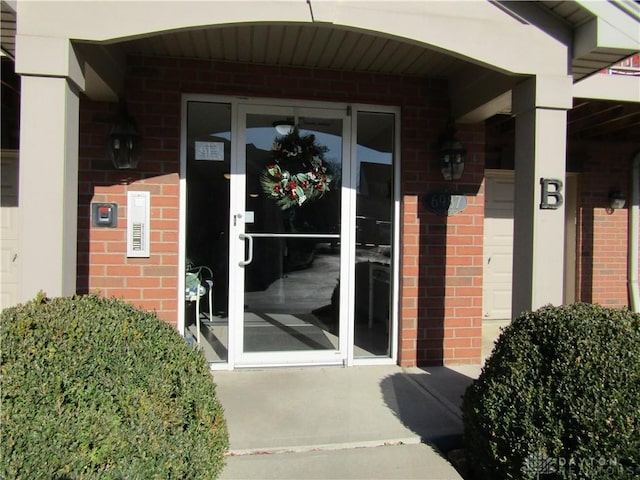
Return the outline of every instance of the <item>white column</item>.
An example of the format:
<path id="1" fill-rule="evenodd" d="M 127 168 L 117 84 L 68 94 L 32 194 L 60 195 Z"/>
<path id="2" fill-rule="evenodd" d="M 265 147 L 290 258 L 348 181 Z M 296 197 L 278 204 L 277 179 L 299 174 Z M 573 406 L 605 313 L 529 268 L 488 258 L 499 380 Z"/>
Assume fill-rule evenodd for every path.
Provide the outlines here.
<path id="1" fill-rule="evenodd" d="M 19 184 L 20 219 L 19 278 L 19 297 L 22 302 L 33 298 L 38 291 L 42 290 L 49 296 L 69 295 L 76 292 L 77 220 L 78 177 L 79 101 L 77 84 L 68 77 L 60 75 L 60 71 L 69 72 L 70 60 L 75 73 L 78 65 L 67 40 L 69 51 L 63 52 L 64 62 L 54 62 L 46 50 L 35 51 L 25 42 L 21 51 L 18 42 L 17 71 L 22 74 L 21 83 L 20 177 Z M 38 74 L 38 65 L 42 66 Z M 55 63 L 56 69 L 50 68 Z"/>
<path id="2" fill-rule="evenodd" d="M 516 117 L 515 150 L 515 194 L 514 227 L 512 317 L 516 317 L 524 311 L 536 309 L 546 304 L 562 305 L 564 277 L 564 212 L 566 149 L 566 110 L 572 107 L 571 77 L 535 77 L 524 82 L 513 90 L 513 111 Z"/>

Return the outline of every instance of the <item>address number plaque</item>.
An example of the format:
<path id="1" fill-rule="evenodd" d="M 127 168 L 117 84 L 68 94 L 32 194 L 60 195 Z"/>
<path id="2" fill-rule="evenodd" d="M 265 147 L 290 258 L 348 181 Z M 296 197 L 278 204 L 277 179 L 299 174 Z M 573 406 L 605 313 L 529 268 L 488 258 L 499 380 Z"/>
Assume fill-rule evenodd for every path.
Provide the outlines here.
<path id="1" fill-rule="evenodd" d="M 423 199 L 423 203 L 428 210 L 433 213 L 440 216 L 451 216 L 460 213 L 466 208 L 468 203 L 465 195 L 453 194 L 450 192 L 440 191 L 426 193 Z"/>

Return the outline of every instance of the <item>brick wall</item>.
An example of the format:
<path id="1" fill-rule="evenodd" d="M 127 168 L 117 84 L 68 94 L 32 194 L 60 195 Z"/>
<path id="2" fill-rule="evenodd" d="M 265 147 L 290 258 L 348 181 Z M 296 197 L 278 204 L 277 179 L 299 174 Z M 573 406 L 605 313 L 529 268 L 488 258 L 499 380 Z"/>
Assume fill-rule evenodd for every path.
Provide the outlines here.
<path id="1" fill-rule="evenodd" d="M 596 303 L 613 307 L 629 306 L 627 285 L 628 227 L 628 211 L 632 158 L 638 147 L 633 145 L 621 143 L 574 142 L 570 147 L 573 156 L 582 158 L 581 172 L 579 176 L 578 211 L 577 225 L 578 239 L 576 274 L 577 278 L 577 297 L 580 301 Z M 608 197 L 611 190 L 620 190 L 628 201 L 623 209 L 612 211 L 608 208 Z"/>
<path id="2" fill-rule="evenodd" d="M 79 174 L 78 249 L 78 289 L 79 293 L 98 292 L 104 295 L 124 298 L 145 309 L 157 311 L 160 317 L 175 326 L 177 318 L 178 236 L 179 163 L 177 141 L 179 126 L 157 130 L 145 124 L 144 137 L 145 157 L 136 171 L 115 171 L 105 157 L 105 140 L 116 112 L 115 105 L 92 102 L 82 98 L 80 119 L 81 127 Z M 126 258 L 127 191 L 150 191 L 152 200 L 151 217 L 150 258 Z M 94 202 L 113 202 L 118 204 L 118 228 L 97 228 L 91 226 L 90 204 Z"/>
<path id="3" fill-rule="evenodd" d="M 468 149 L 467 167 L 462 182 L 444 183 L 436 164 L 436 144 L 447 118 L 447 87 L 445 82 L 406 77 L 296 68 L 291 68 L 146 57 L 130 57 L 127 79 L 127 103 L 144 139 L 144 158 L 135 172 L 116 172 L 104 159 L 105 138 L 115 113 L 115 105 L 82 99 L 79 194 L 78 288 L 80 292 L 100 290 L 103 295 L 122 297 L 146 308 L 157 310 L 161 318 L 175 325 L 177 317 L 180 103 L 182 93 L 202 93 L 393 105 L 401 106 L 402 174 L 400 336 L 400 362 L 404 365 L 451 363 L 476 363 L 480 360 L 482 284 L 482 253 L 484 133 L 480 127 L 462 129 L 457 133 Z M 127 190 L 148 190 L 152 192 L 151 255 L 150 259 L 127 259 L 125 247 L 126 217 L 126 194 Z M 426 192 L 447 187 L 467 195 L 469 206 L 460 214 L 450 217 L 439 217 L 427 211 L 420 201 Z M 120 205 L 118 229 L 97 229 L 90 226 L 89 204 L 98 201 L 116 202 Z"/>
<path id="4" fill-rule="evenodd" d="M 467 162 L 462 180 L 455 182 L 444 182 L 433 154 L 427 155 L 428 164 L 426 173 L 411 172 L 411 166 L 403 162 L 403 173 L 413 179 L 405 183 L 403 206 L 402 323 L 401 363 L 405 365 L 464 364 L 478 364 L 481 353 L 481 345 L 484 191 L 483 185 L 484 159 L 484 128 L 466 126 L 461 127 L 457 135 L 467 149 Z M 468 202 L 466 209 L 456 215 L 444 217 L 432 214 L 421 201 L 427 191 L 444 191 L 465 195 Z"/>

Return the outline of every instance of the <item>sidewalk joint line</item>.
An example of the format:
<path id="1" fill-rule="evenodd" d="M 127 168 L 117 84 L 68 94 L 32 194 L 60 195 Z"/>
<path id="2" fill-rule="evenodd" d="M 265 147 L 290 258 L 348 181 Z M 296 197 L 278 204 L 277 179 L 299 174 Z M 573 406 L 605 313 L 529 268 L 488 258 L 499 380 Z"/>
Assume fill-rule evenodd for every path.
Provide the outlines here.
<path id="1" fill-rule="evenodd" d="M 376 447 L 401 445 L 418 444 L 422 443 L 421 438 L 417 436 L 392 439 L 364 441 L 360 441 L 337 443 L 301 445 L 295 446 L 269 447 L 242 449 L 230 449 L 225 456 L 265 455 L 288 453 L 297 453 L 317 451 L 343 450 L 361 448 L 372 448 Z"/>
<path id="2" fill-rule="evenodd" d="M 439 393 L 431 389 L 417 380 L 415 380 L 410 372 L 403 368 L 404 373 L 407 379 L 415 386 L 425 395 L 434 399 L 459 419 L 462 420 L 462 413 L 459 407 L 451 402 L 446 397 Z"/>

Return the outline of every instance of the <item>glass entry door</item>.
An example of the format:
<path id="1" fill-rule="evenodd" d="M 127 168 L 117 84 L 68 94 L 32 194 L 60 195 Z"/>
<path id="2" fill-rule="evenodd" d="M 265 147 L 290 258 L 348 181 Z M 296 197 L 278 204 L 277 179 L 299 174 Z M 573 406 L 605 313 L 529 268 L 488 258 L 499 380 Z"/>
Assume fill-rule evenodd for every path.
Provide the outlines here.
<path id="1" fill-rule="evenodd" d="M 345 110 L 240 105 L 238 148 L 232 210 L 232 248 L 231 268 L 235 270 L 234 281 L 236 317 L 240 322 L 235 327 L 236 365 L 332 364 L 345 362 L 346 356 L 346 315 L 340 315 L 341 290 L 345 286 L 340 277 L 348 276 L 348 262 L 344 262 L 346 251 L 342 219 L 343 211 L 343 166 L 349 151 L 346 116 Z"/>

